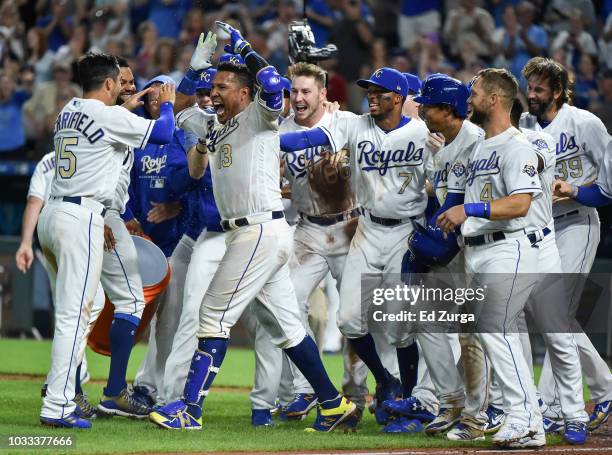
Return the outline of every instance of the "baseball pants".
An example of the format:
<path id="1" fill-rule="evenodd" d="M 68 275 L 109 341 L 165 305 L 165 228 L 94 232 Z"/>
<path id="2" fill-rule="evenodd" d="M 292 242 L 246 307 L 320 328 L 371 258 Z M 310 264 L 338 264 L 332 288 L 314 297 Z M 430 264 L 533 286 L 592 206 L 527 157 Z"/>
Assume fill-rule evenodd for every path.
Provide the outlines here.
<path id="1" fill-rule="evenodd" d="M 104 220 L 101 215 L 104 206 L 89 199 L 89 204 L 97 213 L 83 206 L 59 200 L 51 200 L 43 207 L 38 226 L 38 234 L 44 254 L 50 266 L 48 271 L 50 281 L 53 285 L 53 299 L 55 303 L 55 326 L 51 352 L 51 367 L 47 377 L 48 381 L 47 392 L 41 408 L 41 417 L 58 419 L 67 417 L 74 411 L 75 377 L 80 348 L 89 319 L 91 309 L 102 269 Z"/>

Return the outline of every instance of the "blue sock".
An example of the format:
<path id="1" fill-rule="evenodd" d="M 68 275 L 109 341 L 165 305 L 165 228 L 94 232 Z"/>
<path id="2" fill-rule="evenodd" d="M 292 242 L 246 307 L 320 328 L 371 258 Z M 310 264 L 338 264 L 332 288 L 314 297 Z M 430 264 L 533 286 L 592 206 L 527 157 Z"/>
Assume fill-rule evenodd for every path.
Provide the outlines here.
<path id="1" fill-rule="evenodd" d="M 376 350 L 375 342 L 370 334 L 358 338 L 347 339 L 355 352 L 366 365 L 372 373 L 377 383 L 386 386 L 391 377 L 389 373 L 384 367 Z"/>
<path id="2" fill-rule="evenodd" d="M 75 394 L 82 394 L 83 392 L 81 385 L 81 364 L 80 363 L 76 370 L 75 387 Z"/>
<path id="3" fill-rule="evenodd" d="M 308 334 L 299 344 L 291 348 L 284 349 L 284 351 L 305 377 L 311 385 L 318 397 L 319 402 L 337 399 L 339 394 L 337 390 L 331 382 L 321 360 L 318 349 L 315 343 Z"/>
<path id="4" fill-rule="evenodd" d="M 129 320 L 115 314 L 110 331 L 111 353 L 110 370 L 107 385 L 103 392 L 105 396 L 117 396 L 127 386 L 126 379 L 126 375 L 129 358 L 132 348 L 137 327 L 133 320 Z"/>
<path id="5" fill-rule="evenodd" d="M 188 407 L 187 410 L 191 416 L 197 419 L 201 417 L 203 401 L 207 395 L 210 388 L 225 356 L 229 340 L 225 338 L 201 338 L 198 343 L 198 347 L 193 357 L 184 390 L 184 399 Z"/>
<path id="6" fill-rule="evenodd" d="M 413 389 L 416 385 L 418 378 L 418 369 L 419 355 L 417 343 L 416 342 L 409 346 L 404 348 L 396 348 L 398 360 L 398 364 L 402 386 L 402 394 L 404 399 L 409 398 L 412 394 Z"/>

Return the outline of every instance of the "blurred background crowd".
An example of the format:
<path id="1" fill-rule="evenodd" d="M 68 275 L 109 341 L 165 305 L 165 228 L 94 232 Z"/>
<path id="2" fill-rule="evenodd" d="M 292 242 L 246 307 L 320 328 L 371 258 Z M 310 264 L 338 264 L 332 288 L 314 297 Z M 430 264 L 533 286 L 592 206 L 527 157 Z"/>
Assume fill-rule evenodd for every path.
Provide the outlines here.
<path id="1" fill-rule="evenodd" d="M 548 56 L 564 64 L 575 77 L 573 104 L 597 114 L 612 133 L 612 0 L 306 0 L 297 0 L 0 0 L 0 171 L 3 162 L 18 160 L 36 161 L 52 149 L 54 121 L 58 112 L 69 99 L 80 94 L 74 71 L 76 60 L 88 51 L 101 51 L 127 57 L 140 87 L 153 76 L 164 73 L 180 81 L 200 32 L 211 29 L 215 20 L 229 21 L 239 28 L 257 51 L 282 72 L 287 70 L 287 25 L 306 14 L 319 47 L 333 42 L 339 49 L 338 58 L 321 63 L 329 72 L 329 98 L 339 102 L 342 107 L 358 113 L 368 109 L 362 91 L 353 82 L 381 66 L 389 66 L 424 77 L 433 72 L 445 72 L 467 82 L 482 68 L 492 66 L 509 68 L 525 86 L 520 74 L 521 68 L 534 55 Z M 1 228 L 4 234 L 18 233 L 20 213 L 15 213 L 15 222 Z"/>

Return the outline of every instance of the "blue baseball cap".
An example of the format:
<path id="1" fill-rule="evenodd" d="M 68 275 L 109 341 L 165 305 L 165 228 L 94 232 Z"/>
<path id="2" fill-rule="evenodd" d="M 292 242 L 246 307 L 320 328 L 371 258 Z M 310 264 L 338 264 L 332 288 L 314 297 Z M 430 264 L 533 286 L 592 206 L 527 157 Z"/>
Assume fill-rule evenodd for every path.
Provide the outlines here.
<path id="1" fill-rule="evenodd" d="M 408 89 L 409 93 L 415 93 L 413 94 L 419 93 L 421 89 L 422 83 L 418 76 L 415 75 L 411 73 L 403 73 L 403 74 L 407 81 L 408 85 Z"/>
<path id="2" fill-rule="evenodd" d="M 143 89 L 145 89 L 156 83 L 164 84 L 167 83 L 176 84 L 176 82 L 171 77 L 164 75 L 158 75 L 147 82 Z"/>
<path id="3" fill-rule="evenodd" d="M 212 88 L 212 83 L 217 70 L 213 68 L 209 68 L 200 74 L 200 78 L 196 86 L 196 90 L 202 89 L 206 89 L 211 90 Z"/>
<path id="4" fill-rule="evenodd" d="M 234 54 L 228 54 L 230 53 L 222 55 L 219 59 L 219 63 L 228 62 L 237 65 L 244 65 L 245 63 L 243 59 L 240 55 Z"/>
<path id="5" fill-rule="evenodd" d="M 361 88 L 367 88 L 371 85 L 375 85 L 399 94 L 404 98 L 407 96 L 409 87 L 408 82 L 402 73 L 392 68 L 384 67 L 375 71 L 369 79 L 361 79 L 356 82 Z"/>

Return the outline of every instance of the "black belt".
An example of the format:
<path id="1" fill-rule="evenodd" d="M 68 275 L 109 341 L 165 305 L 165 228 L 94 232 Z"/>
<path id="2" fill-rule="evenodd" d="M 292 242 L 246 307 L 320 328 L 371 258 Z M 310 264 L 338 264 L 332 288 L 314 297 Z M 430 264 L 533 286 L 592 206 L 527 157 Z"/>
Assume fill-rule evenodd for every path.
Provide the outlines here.
<path id="1" fill-rule="evenodd" d="M 399 219 L 383 218 L 375 216 L 370 213 L 369 212 L 370 219 L 374 222 L 381 225 L 386 226 L 395 226 L 403 223 L 406 221 Z M 408 219 L 413 220 L 419 218 L 416 216 L 412 216 Z"/>
<path id="2" fill-rule="evenodd" d="M 527 235 L 528 239 L 529 239 L 530 243 L 534 244 L 538 241 L 540 241 L 537 238 L 536 233 L 532 233 Z M 544 237 L 551 233 L 551 230 L 547 227 L 542 230 L 543 237 Z"/>
<path id="3" fill-rule="evenodd" d="M 559 215 L 552 218 L 555 220 L 557 220 L 562 218 L 579 214 L 580 211 L 577 208 L 576 210 L 569 212 L 565 214 Z"/>
<path id="4" fill-rule="evenodd" d="M 62 201 L 75 204 L 78 205 L 82 205 L 82 198 L 78 196 L 74 197 L 66 196 L 62 196 Z M 103 208 L 100 214 L 103 218 L 105 216 L 107 209 Z"/>
<path id="5" fill-rule="evenodd" d="M 234 220 L 234 224 L 238 227 L 242 227 L 250 225 L 248 218 L 244 217 L 242 218 L 238 218 Z M 284 217 L 284 211 L 272 211 L 272 219 L 279 219 Z M 224 220 L 220 222 L 222 227 L 225 231 L 231 230 L 232 226 L 230 225 L 229 220 Z"/>
<path id="6" fill-rule="evenodd" d="M 493 242 L 506 239 L 505 234 L 501 231 L 497 231 L 491 234 L 482 235 L 471 237 L 464 237 L 464 241 L 465 245 L 470 246 L 478 246 L 483 245 L 491 242 L 487 242 L 487 237 L 492 237 Z"/>
<path id="7" fill-rule="evenodd" d="M 301 216 L 305 219 L 315 224 L 323 226 L 330 226 L 343 221 L 348 220 L 360 215 L 363 211 L 359 208 L 356 208 L 350 211 L 338 214 L 322 216 L 317 216 L 307 215 L 302 213 Z"/>

